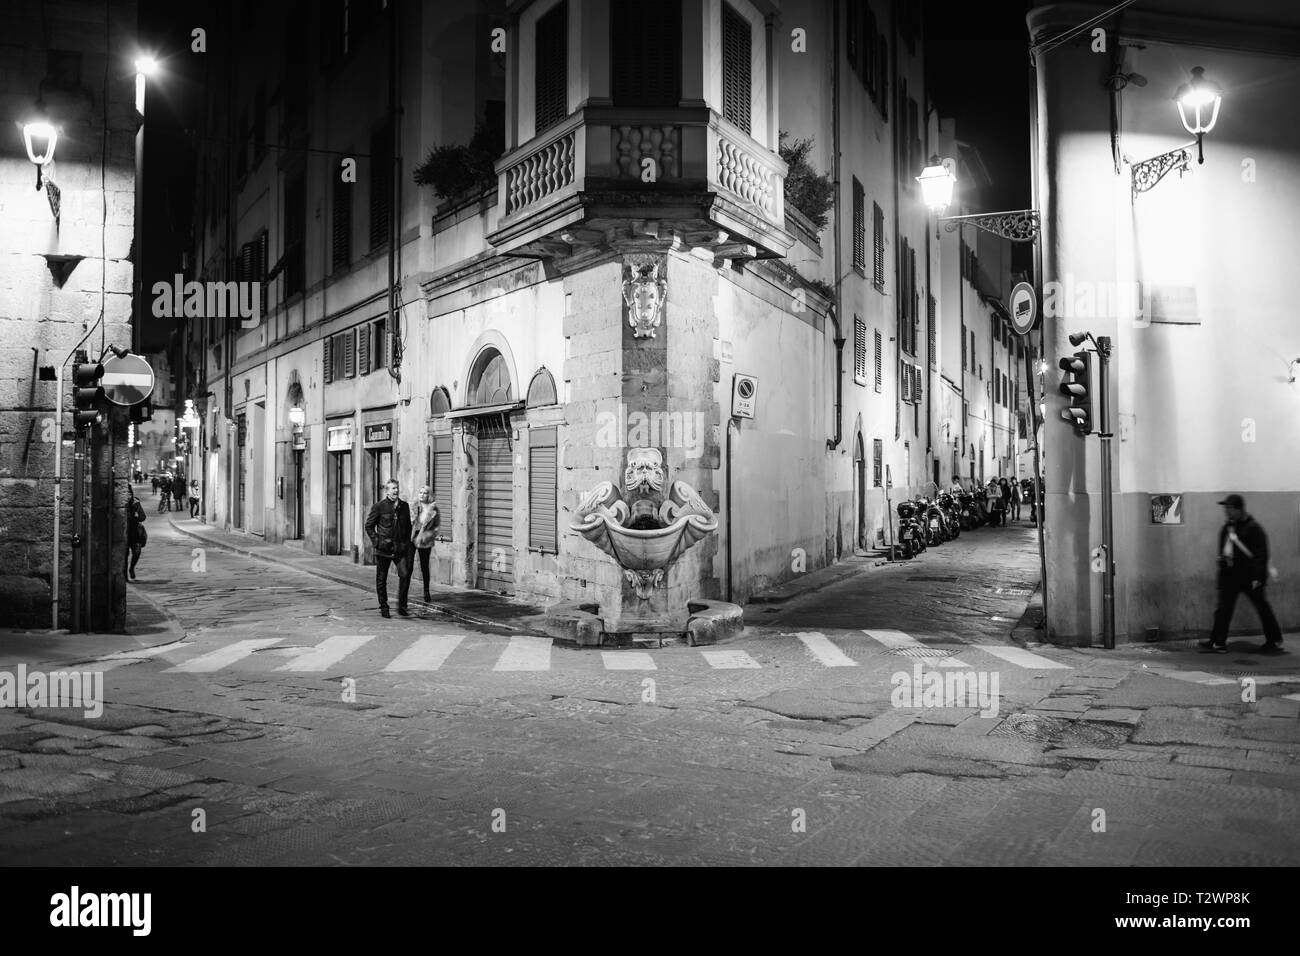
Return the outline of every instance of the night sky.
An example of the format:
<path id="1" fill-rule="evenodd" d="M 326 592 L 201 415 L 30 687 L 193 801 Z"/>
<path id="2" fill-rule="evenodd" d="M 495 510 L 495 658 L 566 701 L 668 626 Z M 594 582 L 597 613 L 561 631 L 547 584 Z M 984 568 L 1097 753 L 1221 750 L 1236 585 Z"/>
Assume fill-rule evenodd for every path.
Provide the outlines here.
<path id="1" fill-rule="evenodd" d="M 994 182 L 985 199 L 990 211 L 1029 206 L 1028 43 L 1024 19 L 1030 0 L 928 0 L 926 7 L 926 53 L 931 95 L 942 116 L 956 118 L 958 137 L 977 146 Z M 163 70 L 150 84 L 146 110 L 145 155 L 145 295 L 157 280 L 169 281 L 181 268 L 181 255 L 189 245 L 194 159 L 188 127 L 198 127 L 197 109 L 202 103 L 196 71 L 199 55 L 189 52 L 190 30 L 201 23 L 203 4 L 172 0 L 140 0 L 141 45 L 153 51 Z M 147 308 L 143 341 L 146 352 L 164 348 L 176 326 L 174 320 L 153 318 Z"/>

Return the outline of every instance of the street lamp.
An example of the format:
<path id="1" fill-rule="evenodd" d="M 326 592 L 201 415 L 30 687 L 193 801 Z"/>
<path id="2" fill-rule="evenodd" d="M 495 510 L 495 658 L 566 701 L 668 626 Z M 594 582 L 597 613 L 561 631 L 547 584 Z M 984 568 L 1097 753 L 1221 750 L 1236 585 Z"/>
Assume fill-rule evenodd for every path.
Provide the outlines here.
<path id="1" fill-rule="evenodd" d="M 941 216 L 951 202 L 956 181 L 954 161 L 950 158 L 942 160 L 936 155 L 931 157 L 930 163 L 915 180 L 921 185 L 924 204 L 935 212 L 937 217 Z M 936 240 L 938 237 L 938 221 L 936 217 Z"/>
<path id="2" fill-rule="evenodd" d="M 37 170 L 35 189 L 40 190 L 44 180 L 42 168 L 53 160 L 58 137 L 58 129 L 48 121 L 43 101 L 38 99 L 35 105 L 35 111 L 32 117 L 23 127 L 24 144 L 30 161 L 36 166 Z"/>
<path id="3" fill-rule="evenodd" d="M 944 216 L 943 213 L 951 202 L 956 179 L 954 160 L 934 157 L 916 180 L 921 184 L 924 202 L 936 216 L 936 239 L 938 235 L 938 222 L 945 222 L 945 231 L 952 232 L 967 224 L 1015 242 L 1032 242 L 1037 239 L 1039 230 L 1039 213 L 1035 208 L 956 216 Z"/>
<path id="4" fill-rule="evenodd" d="M 1203 67 L 1193 67 L 1191 79 L 1178 87 L 1174 97 L 1184 129 L 1196 137 L 1194 141 L 1198 152 L 1198 164 L 1203 164 L 1203 136 L 1215 127 L 1221 103 L 1222 90 L 1219 85 L 1205 78 Z M 1170 172 L 1176 169 L 1181 177 L 1190 167 L 1190 147 L 1194 144 L 1190 142 L 1174 149 L 1134 164 L 1132 168 L 1132 196 L 1149 191 Z"/>
<path id="5" fill-rule="evenodd" d="M 1216 122 L 1221 103 L 1222 91 L 1218 84 L 1205 79 L 1203 68 L 1198 66 L 1192 69 L 1192 78 L 1177 89 L 1176 97 L 1180 118 L 1186 130 L 1197 138 L 1198 164 L 1203 164 L 1202 140 L 1204 135 L 1212 130 Z"/>
<path id="6" fill-rule="evenodd" d="M 157 61 L 152 57 L 145 54 L 135 59 L 136 77 L 136 94 L 135 107 L 137 112 L 143 117 L 144 113 L 144 101 L 146 82 L 146 78 L 155 74 L 157 70 Z"/>

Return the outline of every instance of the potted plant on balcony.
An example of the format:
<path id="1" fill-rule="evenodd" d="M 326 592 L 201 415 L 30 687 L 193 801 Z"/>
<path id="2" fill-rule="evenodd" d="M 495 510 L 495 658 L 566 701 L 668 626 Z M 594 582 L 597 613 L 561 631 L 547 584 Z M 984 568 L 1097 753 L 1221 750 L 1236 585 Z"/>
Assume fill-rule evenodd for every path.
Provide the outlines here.
<path id="1" fill-rule="evenodd" d="M 786 209 L 796 209 L 812 225 L 814 234 L 818 233 L 827 226 L 827 214 L 834 201 L 834 184 L 829 176 L 821 173 L 809 162 L 808 155 L 816 142 L 812 138 L 794 140 L 787 144 L 789 133 L 782 131 L 779 136 L 779 154 L 789 167 L 784 186 Z"/>
<path id="2" fill-rule="evenodd" d="M 496 184 L 495 161 L 505 152 L 504 131 L 478 124 L 468 144 L 444 144 L 433 148 L 428 155 L 413 171 L 414 182 L 422 186 L 431 186 L 439 197 L 445 201 L 439 207 L 449 206 L 493 188 Z"/>

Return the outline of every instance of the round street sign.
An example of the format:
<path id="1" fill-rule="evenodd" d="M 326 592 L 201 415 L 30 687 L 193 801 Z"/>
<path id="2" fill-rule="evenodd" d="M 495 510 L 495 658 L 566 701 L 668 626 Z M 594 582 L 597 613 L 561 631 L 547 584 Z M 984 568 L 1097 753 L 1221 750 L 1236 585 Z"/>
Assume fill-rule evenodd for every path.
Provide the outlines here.
<path id="1" fill-rule="evenodd" d="M 155 375 L 150 365 L 140 356 L 129 354 L 120 358 L 112 357 L 103 362 L 103 373 L 99 383 L 103 389 L 105 398 L 112 403 L 123 406 L 132 406 L 144 401 L 151 394 L 154 387 Z"/>
<path id="2" fill-rule="evenodd" d="M 1010 309 L 1013 327 L 1018 334 L 1025 335 L 1032 329 L 1036 318 L 1037 298 L 1034 287 L 1026 282 L 1020 282 L 1013 288 L 1010 298 Z"/>

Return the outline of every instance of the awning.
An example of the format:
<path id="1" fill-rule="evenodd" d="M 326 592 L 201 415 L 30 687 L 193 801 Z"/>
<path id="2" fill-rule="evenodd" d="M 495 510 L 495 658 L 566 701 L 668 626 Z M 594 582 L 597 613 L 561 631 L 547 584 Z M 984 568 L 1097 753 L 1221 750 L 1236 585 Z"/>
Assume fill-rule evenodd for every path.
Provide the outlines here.
<path id="1" fill-rule="evenodd" d="M 455 418 L 474 417 L 506 413 L 524 408 L 525 401 L 482 406 L 474 406 L 447 412 L 443 417 L 451 419 Z"/>

